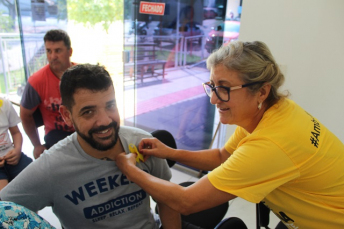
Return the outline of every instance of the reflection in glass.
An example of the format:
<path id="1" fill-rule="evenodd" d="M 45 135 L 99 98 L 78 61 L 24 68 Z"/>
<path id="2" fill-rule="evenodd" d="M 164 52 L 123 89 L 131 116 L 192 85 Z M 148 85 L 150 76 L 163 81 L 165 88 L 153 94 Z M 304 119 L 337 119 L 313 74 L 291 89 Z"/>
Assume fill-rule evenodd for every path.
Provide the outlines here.
<path id="1" fill-rule="evenodd" d="M 124 76 L 125 104 L 133 104 L 133 108 L 126 108 L 124 115 L 124 121 L 125 125 L 137 126 L 150 132 L 159 129 L 164 129 L 172 133 L 176 140 L 178 148 L 196 150 L 208 148 L 213 137 L 215 109 L 204 92 L 202 83 L 209 80 L 209 72 L 206 68 L 205 62 L 210 53 L 226 41 L 237 39 L 241 21 L 225 22 L 225 12 L 227 1 L 188 1 L 165 1 L 165 16 L 143 15 L 139 13 L 139 2 L 131 1 L 129 12 L 125 24 L 125 50 Z M 214 38 L 214 42 L 208 42 L 208 38 Z M 237 19 L 238 12 L 232 16 Z"/>

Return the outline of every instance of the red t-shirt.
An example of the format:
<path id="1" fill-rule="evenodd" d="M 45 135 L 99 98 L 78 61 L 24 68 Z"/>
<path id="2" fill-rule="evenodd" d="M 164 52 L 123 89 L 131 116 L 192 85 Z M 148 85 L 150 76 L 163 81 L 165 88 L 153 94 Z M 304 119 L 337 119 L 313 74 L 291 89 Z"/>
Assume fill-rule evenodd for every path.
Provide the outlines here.
<path id="1" fill-rule="evenodd" d="M 69 132 L 74 132 L 74 128 L 67 126 L 62 117 L 59 111 L 60 106 L 62 101 L 60 92 L 59 87 L 60 83 L 60 79 L 54 75 L 50 68 L 48 64 L 36 72 L 29 78 L 26 86 L 21 100 L 21 104 L 24 108 L 32 110 L 37 108 L 41 111 L 44 124 L 45 128 L 45 134 L 49 133 L 50 131 L 55 129 L 64 131 Z M 76 63 L 71 63 L 74 65 Z"/>

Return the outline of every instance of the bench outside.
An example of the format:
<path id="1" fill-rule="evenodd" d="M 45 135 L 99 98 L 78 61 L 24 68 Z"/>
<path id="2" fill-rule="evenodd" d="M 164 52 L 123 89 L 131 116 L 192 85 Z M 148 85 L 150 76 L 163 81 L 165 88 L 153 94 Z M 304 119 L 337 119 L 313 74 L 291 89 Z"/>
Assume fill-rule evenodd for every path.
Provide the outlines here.
<path id="1" fill-rule="evenodd" d="M 125 64 L 125 67 L 129 67 L 136 68 L 135 74 L 136 78 L 140 78 L 142 84 L 144 78 L 148 78 L 162 76 L 163 80 L 164 78 L 166 61 L 158 60 L 153 60 L 151 61 L 138 61 L 135 63 L 129 63 Z M 131 75 L 130 73 L 127 75 L 125 75 L 125 81 L 129 81 L 134 80 L 133 72 Z M 156 71 L 156 70 L 155 66 L 159 66 L 160 65 L 161 66 L 161 70 Z M 131 78 L 127 79 L 128 75 Z"/>
<path id="2" fill-rule="evenodd" d="M 138 79 L 140 79 L 142 84 L 145 78 L 159 77 L 160 75 L 164 80 L 166 61 L 162 60 L 157 60 L 157 56 L 155 50 L 156 44 L 152 43 L 143 43 L 141 44 L 125 44 L 125 47 L 130 47 L 129 54 L 128 62 L 124 64 L 124 82 L 131 81 Z"/>

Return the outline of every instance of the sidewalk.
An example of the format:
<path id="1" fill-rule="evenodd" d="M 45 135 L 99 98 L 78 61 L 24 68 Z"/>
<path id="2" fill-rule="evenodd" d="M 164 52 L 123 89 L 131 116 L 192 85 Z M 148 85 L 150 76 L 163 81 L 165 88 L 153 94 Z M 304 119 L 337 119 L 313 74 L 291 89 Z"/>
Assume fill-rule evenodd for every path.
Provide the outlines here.
<path id="1" fill-rule="evenodd" d="M 154 110 L 179 102 L 196 97 L 200 95 L 205 95 L 202 83 L 209 81 L 209 72 L 204 68 L 199 67 L 195 67 L 190 69 L 184 68 L 186 69 L 167 70 L 166 72 L 165 79 L 161 79 L 161 77 L 150 79 L 146 79 L 142 84 L 138 82 L 136 88 L 136 100 L 137 104 L 136 115 L 138 115 Z M 133 94 L 134 88 L 125 88 L 125 94 L 128 95 Z M 127 99 L 133 99 L 132 97 Z"/>
<path id="2" fill-rule="evenodd" d="M 136 98 L 136 110 L 126 111 L 124 115 L 124 124 L 130 126 L 134 125 L 149 132 L 159 129 L 164 129 L 170 132 L 175 137 L 178 148 L 197 150 L 208 148 L 212 139 L 214 124 L 215 107 L 210 104 L 209 98 L 204 92 L 202 83 L 209 80 L 209 71 L 203 67 L 198 66 L 190 69 L 185 68 L 181 69 L 168 71 L 164 80 L 158 79 L 152 79 L 156 81 L 147 81 L 142 84 L 138 83 L 135 98 L 132 88 L 127 89 L 125 93 L 126 101 L 130 101 Z"/>

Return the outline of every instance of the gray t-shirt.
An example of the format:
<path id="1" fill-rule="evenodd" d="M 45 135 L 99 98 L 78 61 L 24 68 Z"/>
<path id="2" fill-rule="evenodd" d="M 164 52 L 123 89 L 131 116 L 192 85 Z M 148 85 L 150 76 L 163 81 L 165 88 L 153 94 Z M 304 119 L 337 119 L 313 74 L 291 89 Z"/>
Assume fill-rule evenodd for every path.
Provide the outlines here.
<path id="1" fill-rule="evenodd" d="M 158 228 L 150 211 L 150 199 L 148 194 L 138 186 L 127 179 L 117 167 L 115 162 L 101 160 L 91 157 L 83 151 L 78 142 L 76 132 L 70 136 L 56 144 L 51 148 L 43 153 L 40 158 L 32 163 L 0 192 L 0 198 L 7 201 L 11 201 L 24 206 L 35 212 L 51 205 L 52 209 L 65 229 L 76 228 L 142 228 L 146 229 Z M 166 160 L 150 157 L 146 162 L 136 165 L 143 170 L 157 177 L 167 180 L 171 179 L 171 173 Z M 132 143 L 137 146 L 142 138 L 151 137 L 149 133 L 136 128 L 121 126 L 119 136 L 126 153 L 129 153 L 128 145 Z"/>

